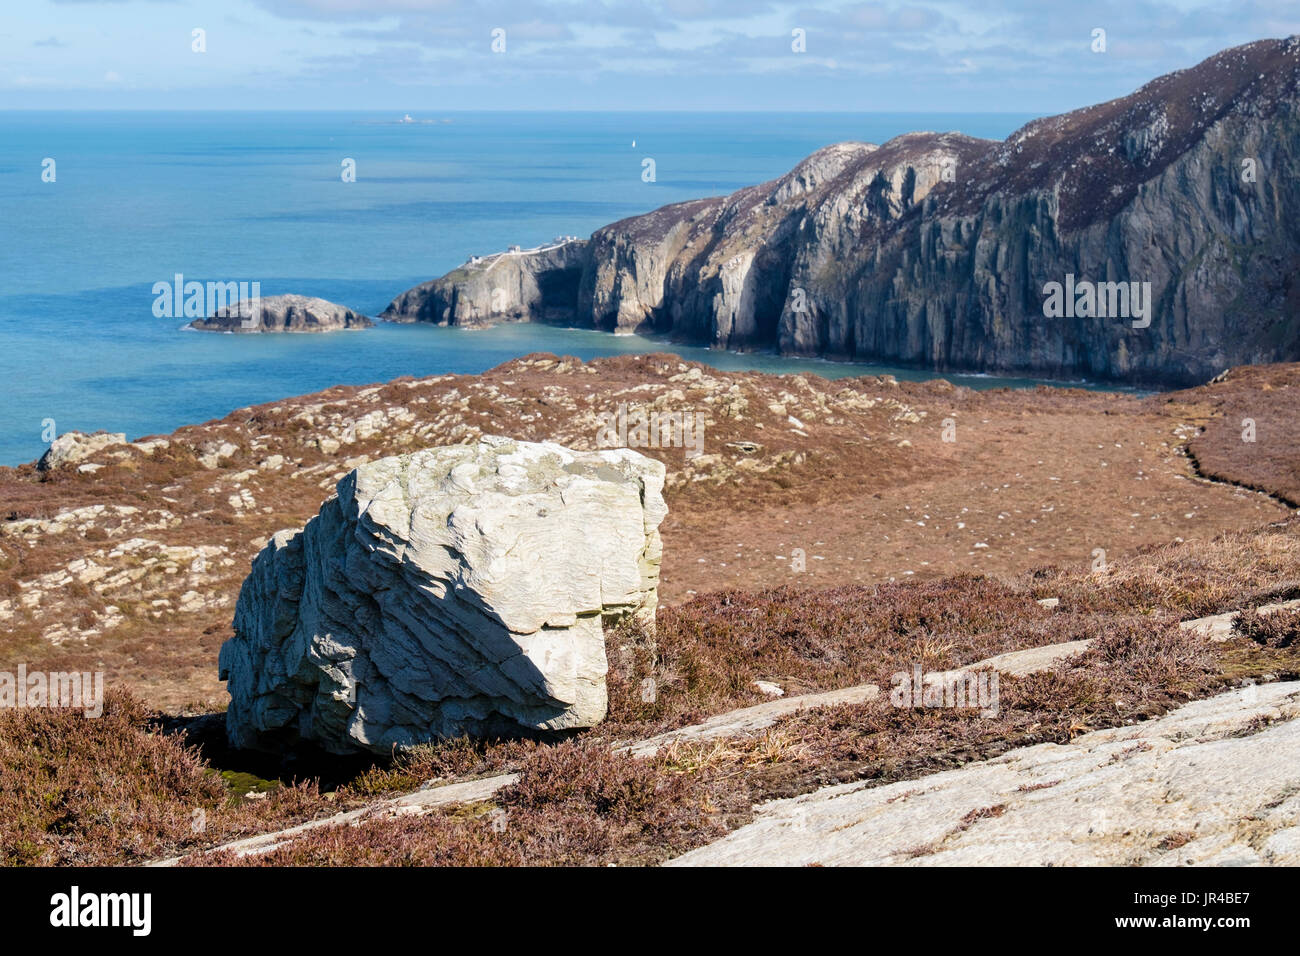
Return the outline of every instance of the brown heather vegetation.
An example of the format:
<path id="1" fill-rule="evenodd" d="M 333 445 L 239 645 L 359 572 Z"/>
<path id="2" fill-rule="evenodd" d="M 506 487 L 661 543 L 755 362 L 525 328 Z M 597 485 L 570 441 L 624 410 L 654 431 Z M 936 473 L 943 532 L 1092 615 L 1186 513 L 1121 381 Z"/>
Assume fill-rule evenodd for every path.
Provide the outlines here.
<path id="1" fill-rule="evenodd" d="M 263 800 L 237 796 L 180 734 L 163 734 L 138 702 L 116 694 L 100 721 L 73 713 L 16 711 L 0 715 L 0 773 L 0 858 L 11 863 L 129 862 L 195 850 L 349 807 L 435 779 L 445 782 L 514 769 L 521 778 L 491 801 L 407 817 L 316 830 L 267 855 L 240 861 L 224 851 L 200 858 L 203 863 L 360 864 L 630 864 L 659 862 L 746 822 L 755 803 L 849 780 L 895 781 L 993 756 L 1016 746 L 1070 739 L 1088 730 L 1141 720 L 1243 680 L 1300 675 L 1300 650 L 1288 641 L 1240 639 L 1214 645 L 1177 628 L 1179 619 L 1236 607 L 1242 593 L 1272 594 L 1270 582 L 1300 579 L 1300 528 L 1289 522 L 1251 534 L 1228 535 L 1206 550 L 1180 545 L 1150 551 L 1120 573 L 1032 572 L 1006 583 L 968 574 L 943 581 L 806 591 L 718 592 L 660 612 L 655 638 L 624 629 L 609 635 L 611 710 L 608 722 L 573 739 L 558 741 L 446 741 L 362 769 L 327 796 L 315 781 L 273 788 Z M 1093 637 L 1091 650 L 1040 675 L 1000 679 L 1000 713 L 990 719 L 972 710 L 896 709 L 887 701 L 890 676 L 918 662 L 927 669 L 950 669 L 1009 649 Z M 669 746 L 654 757 L 638 761 L 610 746 L 764 699 L 750 684 L 755 679 L 776 680 L 793 693 L 877 681 L 887 692 L 879 701 L 794 714 L 759 736 Z M 1036 604 L 1045 579 L 1063 601 L 1054 611 Z M 640 681 L 653 675 L 659 690 L 653 703 L 641 700 Z M 207 812 L 205 832 L 191 831 L 193 809 Z"/>
<path id="2" fill-rule="evenodd" d="M 1238 681 L 1296 676 L 1295 614 L 1261 618 L 1248 609 L 1300 595 L 1300 530 L 1285 506 L 1298 486 L 1284 394 L 1300 377 L 1297 365 L 1240 370 L 1205 388 L 1152 397 L 1048 389 L 977 393 L 945 384 L 723 373 L 660 354 L 587 362 L 537 355 L 485 373 L 339 389 L 249 409 L 171 434 L 169 448 L 97 453 L 101 471 L 0 469 L 0 626 L 0 669 L 104 670 L 116 692 L 99 721 L 68 712 L 0 712 L 0 861 L 19 864 L 132 862 L 196 850 L 344 809 L 435 779 L 446 782 L 513 769 L 521 779 L 489 803 L 311 833 L 251 863 L 652 863 L 704 842 L 748 819 L 752 804 L 846 780 L 897 781 L 1041 741 L 1063 741 L 1094 728 L 1143 719 Z M 366 458 L 498 433 L 592 447 L 596 415 L 625 402 L 709 409 L 704 460 L 686 461 L 680 449 L 646 449 L 669 466 L 663 593 L 655 638 L 627 629 L 609 634 L 610 712 L 607 723 L 567 741 L 442 741 L 382 762 L 268 764 L 223 750 L 215 662 L 248 561 L 274 529 L 301 525 L 344 472 Z M 1002 678 L 999 716 L 979 719 L 972 711 L 894 709 L 887 701 L 891 673 L 911 668 L 952 669 L 1007 650 L 1093 637 L 1090 652 L 1033 678 Z M 790 695 L 875 681 L 887 691 L 881 701 L 794 715 L 760 736 L 670 748 L 645 761 L 611 752 L 609 747 L 764 700 L 753 681 L 775 681 Z M 1177 630 L 1177 621 L 1243 608 L 1238 639 L 1210 646 Z M 1258 442 L 1240 441 L 1240 417 L 1258 420 Z M 1107 550 L 1107 570 L 1088 573 L 1093 548 Z M 942 419 L 957 420 L 957 443 L 941 441 Z M 807 571 L 790 572 L 794 547 L 806 549 Z M 53 519 L 102 504 L 67 527 Z M 639 692 L 645 677 L 656 680 L 652 702 Z M 262 776 L 266 797 L 243 795 Z"/>
<path id="3" fill-rule="evenodd" d="M 1300 633 L 1300 609 L 1295 609 L 1262 615 L 1252 608 L 1242 612 L 1234 623 L 1235 631 L 1247 639 L 1266 647 L 1282 649 L 1292 647 Z"/>
<path id="4" fill-rule="evenodd" d="M 885 698 L 855 706 L 819 709 L 785 718 L 761 736 L 697 744 L 675 744 L 644 761 L 580 740 L 537 749 L 519 764 L 519 782 L 500 791 L 494 801 L 440 810 L 425 816 L 373 820 L 362 825 L 317 829 L 269 853 L 241 859 L 226 850 L 187 862 L 215 865 L 638 865 L 658 863 L 713 840 L 750 819 L 752 805 L 843 781 L 865 779 L 880 783 L 908 779 L 1034 743 L 1067 741 L 1085 731 L 1141 719 L 1224 686 L 1216 665 L 1217 648 L 1168 624 L 1153 629 L 1136 623 L 1100 641 L 1098 647 L 1045 673 L 1001 681 L 999 716 L 985 719 L 972 710 L 896 709 Z"/>
<path id="5" fill-rule="evenodd" d="M 77 710 L 12 710 L 0 714 L 0 865 L 103 864 L 141 862 L 186 844 L 230 838 L 318 812 L 325 804 L 313 783 L 278 786 L 263 800 L 239 800 L 196 751 L 178 738 L 151 729 L 149 711 L 131 695 L 115 690 L 106 695 L 103 716 L 88 720 Z"/>
<path id="6" fill-rule="evenodd" d="M 1171 405 L 1197 406 L 1207 419 L 1203 432 L 1189 443 L 1189 449 L 1205 477 L 1267 492 L 1295 507 L 1300 507 L 1300 404 L 1300 379 L 1293 364 L 1237 367 L 1211 384 L 1163 397 Z M 1254 422 L 1254 441 L 1244 440 L 1246 418 Z"/>
<path id="7" fill-rule="evenodd" d="M 1004 578 L 1041 565 L 1087 569 L 1094 549 L 1103 548 L 1114 567 L 1143 547 L 1175 541 L 1201 542 L 1285 516 L 1286 507 L 1262 494 L 1199 479 L 1184 449 L 1190 439 L 1200 459 L 1235 454 L 1234 480 L 1283 494 L 1274 460 L 1294 445 L 1274 439 L 1275 420 L 1260 411 L 1261 441 L 1246 447 L 1220 417 L 1229 400 L 1247 405 L 1300 379 L 1300 366 L 1235 371 L 1226 383 L 1155 397 L 1061 389 L 971 391 L 939 380 L 917 384 L 873 377 L 829 381 L 813 376 L 721 372 L 663 354 L 591 361 L 530 355 L 478 376 L 441 376 L 368 387 L 346 387 L 235 411 L 221 420 L 179 429 L 149 454 L 134 445 L 106 449 L 89 459 L 100 470 L 0 468 L 0 665 L 95 670 L 158 708 L 204 712 L 223 705 L 214 662 L 250 561 L 274 530 L 303 525 L 348 469 L 369 458 L 496 433 L 592 448 L 600 416 L 622 403 L 707 412 L 703 458 L 690 461 L 681 449 L 643 449 L 668 465 L 661 602 L 672 605 L 712 591 L 783 586 L 818 588 L 938 579 L 966 572 Z M 941 439 L 947 418 L 956 423 L 955 443 Z M 791 572 L 796 547 L 804 553 L 806 571 Z M 1254 373 L 1268 374 L 1272 392 L 1262 393 Z M 66 526 L 51 520 L 80 514 Z"/>

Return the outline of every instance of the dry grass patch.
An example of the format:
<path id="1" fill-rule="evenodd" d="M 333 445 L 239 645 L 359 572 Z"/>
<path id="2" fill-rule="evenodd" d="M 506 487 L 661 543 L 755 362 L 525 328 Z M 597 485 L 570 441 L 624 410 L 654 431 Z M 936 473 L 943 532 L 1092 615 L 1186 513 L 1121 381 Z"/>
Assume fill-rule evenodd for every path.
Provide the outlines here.
<path id="1" fill-rule="evenodd" d="M 1289 523 L 1250 535 L 1227 535 L 1205 548 L 1155 548 L 1106 576 L 1047 569 L 1007 582 L 967 574 L 937 582 L 804 590 L 721 591 L 660 612 L 654 635 L 629 626 L 608 633 L 610 709 L 606 723 L 566 740 L 447 740 L 414 748 L 388 761 L 367 761 L 329 778 L 340 787 L 328 800 L 316 782 L 275 788 L 264 800 L 242 799 L 206 765 L 239 770 L 215 739 L 162 734 L 142 704 L 118 694 L 99 721 L 70 713 L 23 711 L 0 714 L 0 845 L 8 862 L 126 862 L 203 848 L 243 834 L 270 830 L 420 785 L 517 770 L 520 782 L 491 803 L 341 830 L 329 827 L 269 855 L 267 862 L 653 862 L 691 847 L 748 818 L 752 804 L 850 780 L 885 782 L 912 778 L 1035 743 L 1068 741 L 1089 730 L 1142 720 L 1240 682 L 1300 675 L 1297 615 L 1242 616 L 1241 639 L 1214 645 L 1177 627 L 1187 617 L 1270 600 L 1300 577 L 1294 527 Z M 926 670 L 954 670 L 1003 651 L 1091 638 L 1091 649 L 1040 674 L 1001 678 L 996 716 L 968 708 L 896 708 L 889 703 L 891 676 L 919 664 Z M 640 762 L 611 747 L 768 699 L 752 684 L 772 680 L 792 695 L 874 681 L 886 692 L 874 702 L 789 715 L 761 734 L 711 742 L 675 744 Z M 278 772 L 286 780 L 316 776 L 306 762 Z M 207 813 L 204 833 L 190 831 L 194 809 Z M 1060 595 L 1059 608 L 1043 609 L 1034 598 Z M 218 716 L 198 719 L 218 729 Z"/>

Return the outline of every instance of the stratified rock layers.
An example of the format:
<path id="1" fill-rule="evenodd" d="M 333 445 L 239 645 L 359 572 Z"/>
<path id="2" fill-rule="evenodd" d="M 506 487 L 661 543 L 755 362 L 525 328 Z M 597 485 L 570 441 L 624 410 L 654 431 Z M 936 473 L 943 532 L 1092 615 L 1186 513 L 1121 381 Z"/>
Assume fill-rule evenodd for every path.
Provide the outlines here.
<path id="1" fill-rule="evenodd" d="M 529 443 L 488 436 L 477 444 L 442 447 L 370 462 L 349 473 L 302 532 L 280 531 L 254 561 L 235 610 L 235 636 L 222 647 L 219 667 L 231 695 L 226 726 L 233 746 L 274 750 L 306 740 L 335 753 L 384 752 L 438 737 L 587 727 L 606 714 L 604 625 L 628 615 L 652 624 L 662 550 L 658 527 L 667 512 L 662 497 L 664 465 L 627 449 L 577 453 L 552 443 Z"/>

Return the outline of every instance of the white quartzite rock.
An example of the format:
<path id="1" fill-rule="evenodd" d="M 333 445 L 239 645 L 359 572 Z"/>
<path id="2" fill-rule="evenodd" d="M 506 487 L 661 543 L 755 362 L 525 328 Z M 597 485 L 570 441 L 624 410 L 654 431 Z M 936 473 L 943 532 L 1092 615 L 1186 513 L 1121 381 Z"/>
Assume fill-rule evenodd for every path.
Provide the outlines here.
<path id="1" fill-rule="evenodd" d="M 44 471 L 56 468 L 62 465 L 80 462 L 106 447 L 125 444 L 127 439 L 124 433 L 97 432 L 90 434 L 71 431 L 60 435 L 51 442 L 50 446 L 38 461 L 38 469 Z"/>
<path id="2" fill-rule="evenodd" d="M 305 739 L 336 753 L 366 750 L 381 753 L 439 736 L 592 726 L 606 714 L 604 623 L 628 614 L 653 623 L 662 548 L 657 528 L 664 517 L 664 465 L 627 449 L 575 452 L 552 443 L 526 443 L 487 435 L 478 444 L 442 447 L 366 463 L 340 480 L 337 494 L 301 532 L 279 531 L 254 561 L 237 603 L 233 637 L 221 649 L 219 668 L 232 696 L 226 724 L 234 746 L 272 749 Z"/>

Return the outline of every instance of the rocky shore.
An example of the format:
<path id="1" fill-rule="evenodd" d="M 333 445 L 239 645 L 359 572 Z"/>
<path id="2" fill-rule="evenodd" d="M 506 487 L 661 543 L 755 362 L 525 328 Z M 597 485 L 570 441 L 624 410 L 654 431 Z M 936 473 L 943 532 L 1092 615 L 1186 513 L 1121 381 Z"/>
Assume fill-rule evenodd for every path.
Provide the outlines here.
<path id="1" fill-rule="evenodd" d="M 475 327 L 520 320 L 660 333 L 711 345 L 992 370 L 1198 384 L 1159 395 L 1057 388 L 971 390 L 948 382 L 727 372 L 663 353 L 592 360 L 533 353 L 478 375 L 440 375 L 303 394 L 133 442 L 119 432 L 54 434 L 40 460 L 0 472 L 0 640 L 19 677 L 0 671 L 0 864 L 303 865 L 1296 865 L 1300 858 L 1300 416 L 1300 364 L 1264 362 L 1297 353 L 1291 276 L 1299 235 L 1300 40 L 1238 47 L 1113 102 L 1029 125 L 1001 144 L 936 132 L 822 149 L 778 181 L 616 222 L 591 236 L 481 258 L 397 297 L 384 319 Z M 193 325 L 212 332 L 308 332 L 367 327 L 367 317 L 316 298 L 277 296 L 237 304 Z M 50 696 L 74 675 L 98 678 L 95 713 Z"/>

